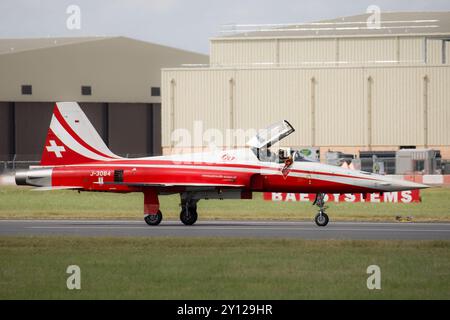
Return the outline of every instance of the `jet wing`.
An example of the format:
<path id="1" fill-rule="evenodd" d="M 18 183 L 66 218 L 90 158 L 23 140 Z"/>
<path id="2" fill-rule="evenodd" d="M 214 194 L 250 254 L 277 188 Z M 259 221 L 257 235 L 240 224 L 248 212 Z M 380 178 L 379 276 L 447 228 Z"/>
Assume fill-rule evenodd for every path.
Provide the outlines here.
<path id="1" fill-rule="evenodd" d="M 217 187 L 238 188 L 242 188 L 246 185 L 228 184 L 206 183 L 158 183 L 138 182 L 103 182 L 104 185 L 123 185 L 133 187 Z M 95 182 L 97 184 L 101 184 L 103 183 Z"/>
<path id="2" fill-rule="evenodd" d="M 30 190 L 33 191 L 48 191 L 65 190 L 70 190 L 83 189 L 83 187 L 81 186 L 56 186 L 52 187 L 37 187 Z"/>

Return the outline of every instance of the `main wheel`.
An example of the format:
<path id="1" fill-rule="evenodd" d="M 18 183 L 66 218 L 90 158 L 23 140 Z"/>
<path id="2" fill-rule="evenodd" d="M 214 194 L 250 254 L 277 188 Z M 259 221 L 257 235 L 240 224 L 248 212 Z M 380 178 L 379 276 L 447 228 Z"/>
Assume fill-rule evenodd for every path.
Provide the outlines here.
<path id="1" fill-rule="evenodd" d="M 198 217 L 196 207 L 189 207 L 187 211 L 186 209 L 187 208 L 183 206 L 183 208 L 180 213 L 180 220 L 186 225 L 192 225 L 196 222 Z"/>
<path id="2" fill-rule="evenodd" d="M 325 212 L 319 212 L 315 217 L 315 221 L 317 225 L 323 227 L 327 225 L 329 221 L 329 217 L 328 216 Z"/>
<path id="3" fill-rule="evenodd" d="M 145 216 L 144 219 L 147 224 L 153 226 L 160 224 L 160 223 L 162 220 L 162 214 L 160 210 L 157 210 L 159 211 L 155 214 L 150 214 Z"/>

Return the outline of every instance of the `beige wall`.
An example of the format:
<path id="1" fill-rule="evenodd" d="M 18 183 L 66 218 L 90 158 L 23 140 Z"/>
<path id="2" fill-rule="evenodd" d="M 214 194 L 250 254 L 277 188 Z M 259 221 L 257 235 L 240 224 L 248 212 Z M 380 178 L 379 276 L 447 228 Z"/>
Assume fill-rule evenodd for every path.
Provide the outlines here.
<path id="1" fill-rule="evenodd" d="M 78 43 L 74 43 L 12 53 L 6 53 L 0 54 L 0 101 L 59 101 L 64 100 L 84 102 L 137 102 L 156 103 L 160 102 L 160 97 L 151 97 L 150 87 L 160 87 L 160 68 L 165 67 L 176 67 L 186 63 L 208 63 L 208 56 L 126 38 L 119 37 Z M 33 95 L 21 95 L 21 86 L 25 84 L 33 85 Z M 81 96 L 81 85 L 92 85 L 92 96 Z"/>
<path id="2" fill-rule="evenodd" d="M 442 40 L 440 39 L 427 39 L 427 63 L 434 64 L 438 64 L 442 63 Z"/>
<path id="3" fill-rule="evenodd" d="M 413 38 L 398 38 L 399 58 L 400 61 L 406 63 L 424 63 L 425 59 L 424 55 L 425 49 L 424 51 L 425 42 L 424 38 L 420 37 L 415 37 Z"/>
<path id="4" fill-rule="evenodd" d="M 424 53 L 427 52 L 427 64 L 442 64 L 442 39 L 427 38 L 426 42 L 423 36 L 398 36 L 388 37 L 351 37 L 329 38 L 248 39 L 225 39 L 217 38 L 211 40 L 211 58 L 210 62 L 212 66 L 252 66 L 271 65 L 288 66 L 292 65 L 343 64 L 369 64 L 373 63 L 380 64 L 423 64 L 425 60 Z"/>
<path id="5" fill-rule="evenodd" d="M 162 91 L 163 147 L 170 147 L 170 133 L 177 128 L 191 129 L 195 120 L 203 121 L 205 127 L 223 130 L 231 127 L 244 129 L 264 127 L 271 123 L 283 119 L 290 121 L 296 129 L 295 133 L 284 141 L 284 145 L 332 147 L 339 146 L 384 146 L 417 145 L 450 146 L 450 66 L 412 66 L 382 67 L 276 68 L 224 69 L 163 69 Z"/>
<path id="6" fill-rule="evenodd" d="M 229 99 L 230 85 L 229 81 L 235 74 L 230 71 L 217 72 L 206 69 L 204 70 L 190 70 L 186 72 L 177 73 L 176 76 L 171 73 L 163 72 L 162 99 L 166 102 L 162 108 L 162 132 L 163 140 L 167 145 L 171 145 L 169 139 L 171 134 L 175 129 L 180 128 L 186 129 L 193 134 L 194 130 L 194 121 L 201 120 L 205 130 L 209 128 L 217 128 L 223 131 L 230 127 L 229 108 Z"/>
<path id="7" fill-rule="evenodd" d="M 390 62 L 397 61 L 397 38 L 345 38 L 339 40 L 339 53 L 340 61 L 345 62 Z"/>
<path id="8" fill-rule="evenodd" d="M 279 61 L 280 65 L 296 65 L 300 63 L 311 64 L 322 62 L 337 62 L 337 54 L 336 49 L 337 43 L 337 39 L 305 39 L 301 41 L 294 39 L 279 39 Z"/>
<path id="9" fill-rule="evenodd" d="M 449 40 L 445 42 L 445 46 L 446 64 L 450 65 L 450 40 Z"/>
<path id="10" fill-rule="evenodd" d="M 258 64 L 274 63 L 277 59 L 277 48 L 275 40 L 241 41 L 238 40 L 234 41 L 220 41 L 216 43 L 212 42 L 210 50 L 210 62 L 213 66 L 215 64 L 224 65 L 235 65 Z"/>

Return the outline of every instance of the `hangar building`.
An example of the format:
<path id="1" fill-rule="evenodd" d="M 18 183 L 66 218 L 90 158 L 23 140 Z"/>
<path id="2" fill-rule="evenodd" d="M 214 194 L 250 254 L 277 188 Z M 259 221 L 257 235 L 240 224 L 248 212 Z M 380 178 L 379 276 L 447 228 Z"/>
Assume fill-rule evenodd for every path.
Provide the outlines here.
<path id="1" fill-rule="evenodd" d="M 193 130 L 194 121 L 201 120 L 204 128 L 233 129 L 262 128 L 281 119 L 288 119 L 297 131 L 283 141 L 283 145 L 295 147 L 312 146 L 319 147 L 322 154 L 329 149 L 357 154 L 359 151 L 396 150 L 402 147 L 426 147 L 440 149 L 443 158 L 450 159 L 450 12 L 381 12 L 381 24 L 375 28 L 367 23 L 370 16 L 366 14 L 310 23 L 245 30 L 246 26 L 238 28 L 236 33 L 223 35 L 210 39 L 210 66 L 183 68 L 165 68 L 162 73 L 162 146 L 165 153 L 173 152 L 176 147 L 170 133 L 179 127 Z"/>
<path id="2" fill-rule="evenodd" d="M 161 154 L 161 99 L 160 94 L 161 68 L 178 66 L 184 63 L 207 63 L 208 56 L 123 37 L 86 37 L 80 38 L 6 39 L 0 39 L 0 161 L 23 160 L 39 160 L 41 154 L 55 101 L 77 101 L 113 152 L 124 156 L 147 155 Z"/>

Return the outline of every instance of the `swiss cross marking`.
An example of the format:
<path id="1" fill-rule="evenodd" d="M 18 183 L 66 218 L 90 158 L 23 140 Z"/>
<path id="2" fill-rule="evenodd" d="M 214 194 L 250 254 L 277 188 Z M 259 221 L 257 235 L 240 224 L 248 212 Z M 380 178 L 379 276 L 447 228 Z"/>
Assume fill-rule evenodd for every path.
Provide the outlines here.
<path id="1" fill-rule="evenodd" d="M 64 147 L 65 146 L 58 146 L 54 140 L 49 140 L 50 146 L 46 146 L 47 151 L 50 152 L 54 152 L 56 157 L 58 158 L 62 158 L 62 152 L 64 152 L 66 151 Z"/>

